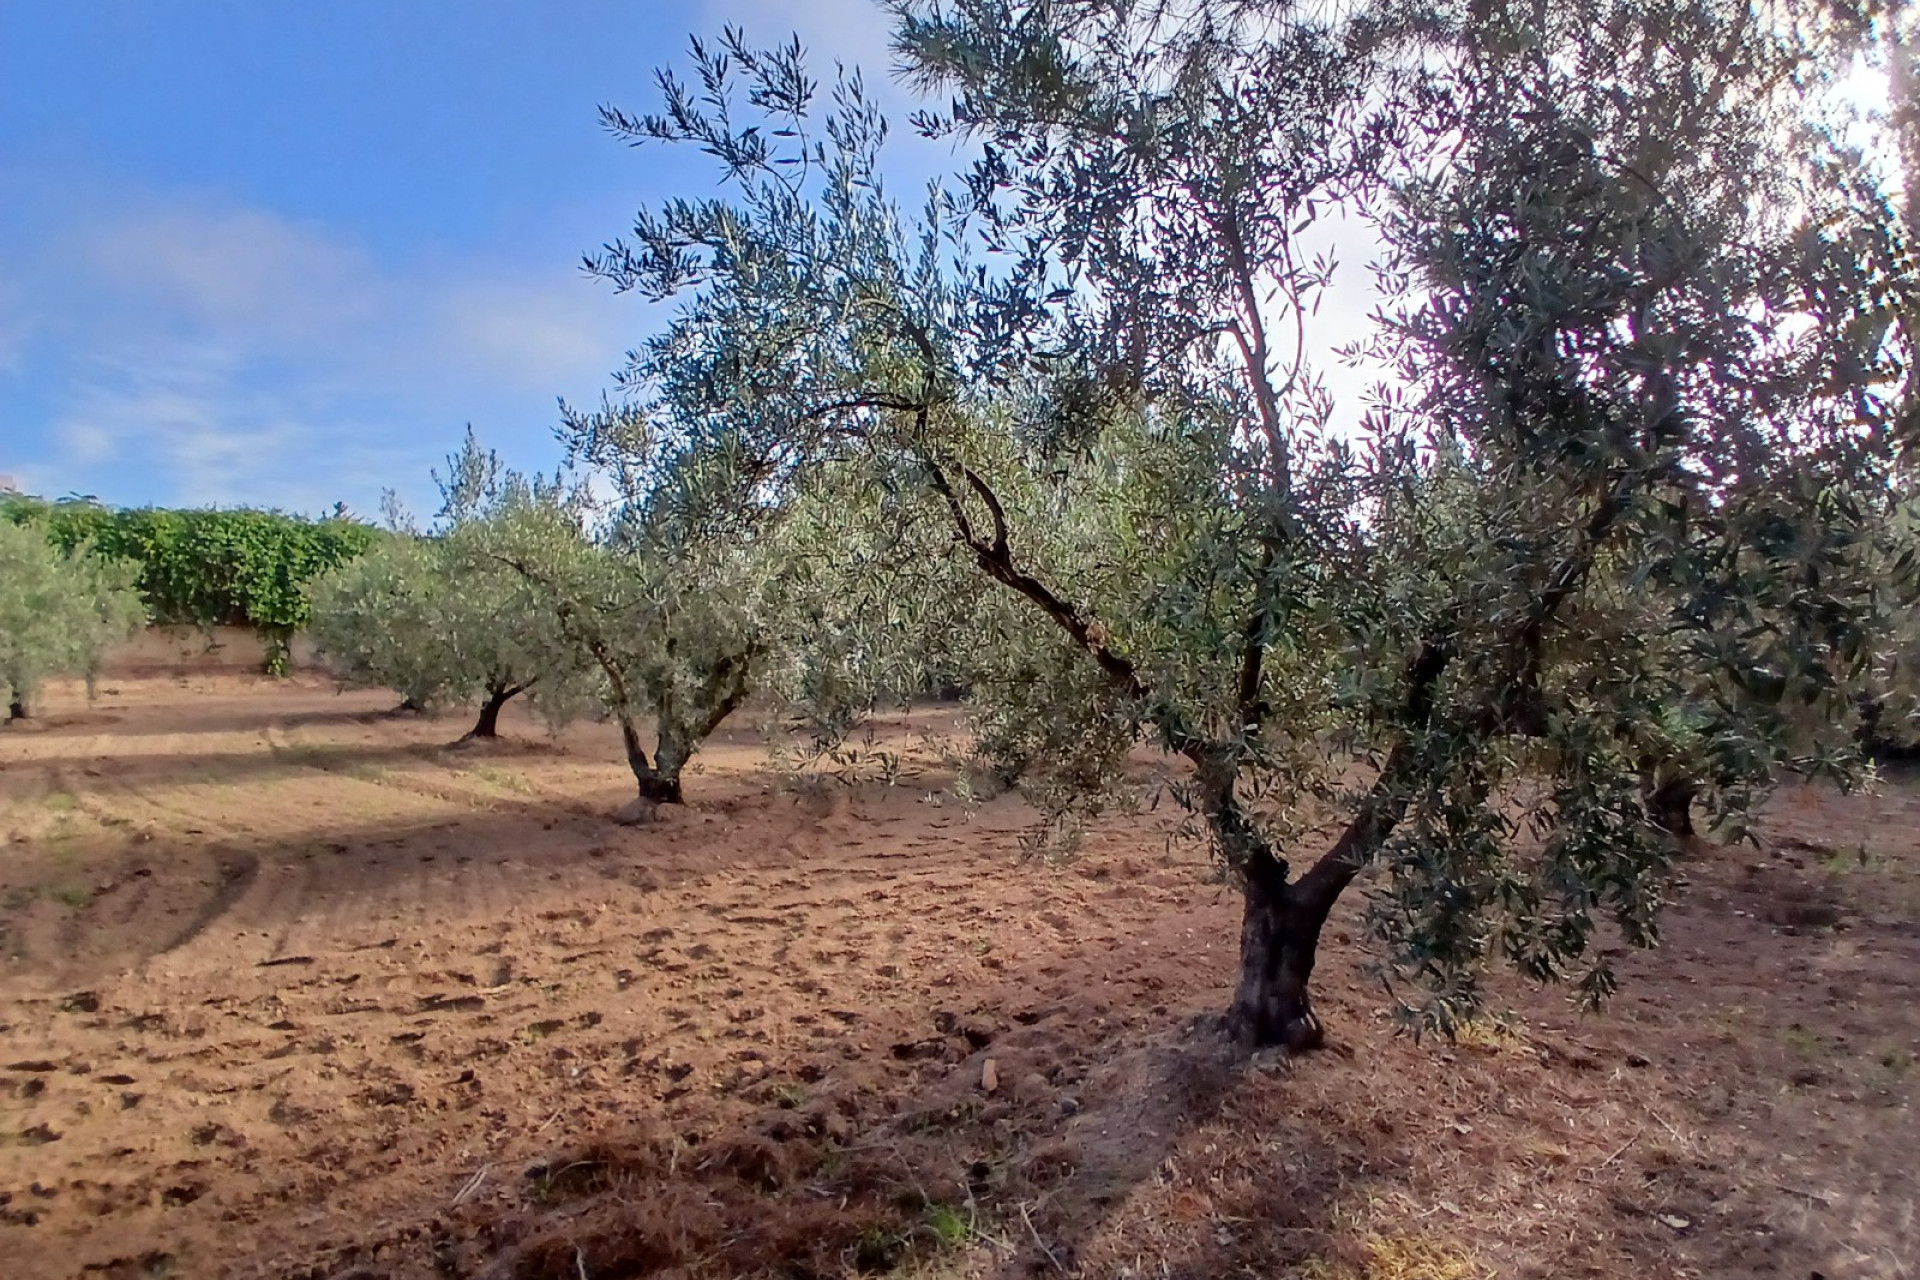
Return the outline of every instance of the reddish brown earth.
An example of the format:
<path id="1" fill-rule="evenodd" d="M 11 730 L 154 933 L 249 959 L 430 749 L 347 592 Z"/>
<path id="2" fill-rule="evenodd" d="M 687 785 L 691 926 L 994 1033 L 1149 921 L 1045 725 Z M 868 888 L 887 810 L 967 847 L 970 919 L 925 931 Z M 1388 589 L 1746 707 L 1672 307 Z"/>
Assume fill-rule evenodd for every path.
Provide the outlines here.
<path id="1" fill-rule="evenodd" d="M 1558 993 L 1500 987 L 1508 1019 L 1447 1044 L 1400 1039 L 1355 962 L 1355 902 L 1338 918 L 1319 980 L 1333 1047 L 1290 1066 L 1224 1055 L 1210 1023 L 1230 980 L 1236 905 L 1161 812 L 1108 818 L 1067 862 L 1022 857 L 1033 815 L 1011 797 L 967 805 L 950 793 L 920 718 L 887 727 L 904 764 L 897 777 L 781 774 L 745 727 L 703 755 L 687 811 L 638 829 L 604 820 L 630 792 L 611 731 L 587 725 L 554 741 L 511 716 L 509 743 L 448 750 L 462 723 L 385 717 L 391 697 L 213 674 L 119 679 L 93 703 L 58 689 L 39 727 L 0 732 L 0 1266 L 6 1277 L 908 1276 L 1297 1276 L 1365 1280 L 1498 1276 L 1905 1277 L 1920 1258 L 1913 1064 L 1920 1037 L 1920 792 L 1895 780 L 1867 800 L 1794 787 L 1770 806 L 1760 846 L 1700 854 L 1660 952 L 1623 958 L 1623 992 L 1605 1016 L 1577 1017 Z"/>

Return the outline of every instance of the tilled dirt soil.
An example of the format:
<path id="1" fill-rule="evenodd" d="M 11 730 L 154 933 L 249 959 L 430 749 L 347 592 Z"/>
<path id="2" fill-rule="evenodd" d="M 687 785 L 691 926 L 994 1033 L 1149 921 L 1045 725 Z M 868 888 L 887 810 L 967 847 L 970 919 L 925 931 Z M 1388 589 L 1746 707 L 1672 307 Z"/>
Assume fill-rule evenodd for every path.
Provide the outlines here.
<path id="1" fill-rule="evenodd" d="M 0 1269 L 6 1277 L 842 1275 L 1312 1276 L 1378 1280 L 1494 1275 L 1888 1277 L 1915 1275 L 1920 1129 L 1912 1105 L 1920 1022 L 1920 797 L 1896 780 L 1868 799 L 1790 787 L 1770 807 L 1761 848 L 1709 849 L 1694 860 L 1663 951 L 1623 958 L 1624 991 L 1604 1017 L 1576 1017 L 1558 993 L 1502 986 L 1509 1018 L 1446 1045 L 1399 1038 L 1355 960 L 1356 902 L 1335 919 L 1318 980 L 1333 1047 L 1289 1066 L 1224 1053 L 1209 1015 L 1225 1002 L 1236 938 L 1237 906 L 1163 810 L 1102 820 L 1070 861 L 1022 856 L 1034 815 L 1012 797 L 962 804 L 919 735 L 946 724 L 926 715 L 886 725 L 898 774 L 782 776 L 746 727 L 712 745 L 688 780 L 692 804 L 647 827 L 606 821 L 630 792 L 611 730 L 589 724 L 553 740 L 510 714 L 506 743 L 450 750 L 462 723 L 386 716 L 390 696 L 208 674 L 120 679 L 91 704 L 58 690 L 39 726 L 0 732 Z"/>

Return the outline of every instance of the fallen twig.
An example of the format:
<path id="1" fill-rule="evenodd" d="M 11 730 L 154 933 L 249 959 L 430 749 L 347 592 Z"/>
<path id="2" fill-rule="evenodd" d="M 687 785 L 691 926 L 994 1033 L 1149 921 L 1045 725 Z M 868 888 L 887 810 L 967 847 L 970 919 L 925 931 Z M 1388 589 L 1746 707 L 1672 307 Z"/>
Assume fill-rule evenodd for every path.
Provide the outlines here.
<path id="1" fill-rule="evenodd" d="M 1606 1167 L 1634 1145 L 1640 1138 L 1643 1130 L 1636 1130 L 1635 1134 L 1619 1147 L 1597 1164 L 1593 1166 L 1591 1171 L 1595 1172 Z"/>
<path id="2" fill-rule="evenodd" d="M 467 1201 L 478 1189 L 488 1176 L 492 1167 L 491 1162 L 482 1165 L 472 1176 L 452 1200 L 450 1207 L 457 1207 Z"/>
<path id="3" fill-rule="evenodd" d="M 1041 1237 L 1031 1218 L 1027 1203 L 1023 1201 L 1019 1205 L 1022 1218 L 1036 1245 L 1042 1252 L 1057 1271 L 1065 1270 L 1059 1259 Z"/>

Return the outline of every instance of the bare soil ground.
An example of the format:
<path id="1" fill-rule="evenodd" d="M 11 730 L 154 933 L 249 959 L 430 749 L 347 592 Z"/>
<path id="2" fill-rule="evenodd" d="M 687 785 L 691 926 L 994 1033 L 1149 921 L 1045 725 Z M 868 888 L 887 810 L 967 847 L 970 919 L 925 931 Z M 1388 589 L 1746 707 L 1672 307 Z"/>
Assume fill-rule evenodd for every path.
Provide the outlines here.
<path id="1" fill-rule="evenodd" d="M 1605 1016 L 1576 1017 L 1558 993 L 1501 987 L 1510 1018 L 1447 1044 L 1399 1039 L 1350 949 L 1354 905 L 1335 921 L 1318 980 L 1333 1047 L 1290 1066 L 1223 1054 L 1209 1018 L 1227 995 L 1237 905 L 1161 813 L 1114 816 L 1064 865 L 1021 858 L 1031 814 L 1012 798 L 962 805 L 901 722 L 901 776 L 779 786 L 757 736 L 741 730 L 703 755 L 686 812 L 631 830 L 604 819 L 630 792 L 611 731 L 588 725 L 555 742 L 509 716 L 509 743 L 450 751 L 463 723 L 382 716 L 391 698 L 229 675 L 119 679 L 94 704 L 57 689 L 38 728 L 0 732 L 0 1273 L 15 1277 L 905 1276 L 1292 1276 L 1368 1280 L 1489 1276 L 1910 1277 L 1920 1265 L 1920 1126 L 1913 1105 L 1920 1034 L 1920 790 L 1894 780 L 1874 799 L 1791 787 L 1770 807 L 1761 848 L 1711 849 L 1694 858 L 1662 952 L 1625 957 L 1623 992 Z"/>

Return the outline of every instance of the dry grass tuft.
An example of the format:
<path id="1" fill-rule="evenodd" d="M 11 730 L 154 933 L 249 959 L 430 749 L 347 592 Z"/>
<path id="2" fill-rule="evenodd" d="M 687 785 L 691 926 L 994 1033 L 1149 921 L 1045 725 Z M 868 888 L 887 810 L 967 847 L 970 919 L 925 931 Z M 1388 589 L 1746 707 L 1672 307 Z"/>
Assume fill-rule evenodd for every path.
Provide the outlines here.
<path id="1" fill-rule="evenodd" d="M 1305 1280 L 1478 1280 L 1495 1274 L 1458 1243 L 1440 1236 L 1369 1233 L 1356 1242 L 1357 1259 L 1343 1257 L 1311 1259 L 1300 1271 Z"/>

